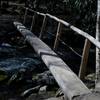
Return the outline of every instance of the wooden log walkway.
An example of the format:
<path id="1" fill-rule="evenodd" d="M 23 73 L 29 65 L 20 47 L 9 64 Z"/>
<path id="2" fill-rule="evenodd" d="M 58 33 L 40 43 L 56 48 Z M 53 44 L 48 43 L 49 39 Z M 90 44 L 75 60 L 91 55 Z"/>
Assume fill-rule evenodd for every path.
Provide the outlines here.
<path id="1" fill-rule="evenodd" d="M 42 59 L 51 72 L 55 78 L 57 82 L 61 88 L 66 97 L 70 98 L 68 99 L 71 100 L 72 100 L 73 97 L 81 95 L 90 93 L 90 91 L 83 83 L 71 70 L 68 66 L 68 65 L 65 64 L 62 59 L 58 57 L 58 55 L 54 52 L 44 43 L 31 32 L 20 23 L 16 22 L 14 22 L 14 24 L 17 28 L 18 30 L 24 37 L 28 42 L 34 49 L 35 51 Z"/>

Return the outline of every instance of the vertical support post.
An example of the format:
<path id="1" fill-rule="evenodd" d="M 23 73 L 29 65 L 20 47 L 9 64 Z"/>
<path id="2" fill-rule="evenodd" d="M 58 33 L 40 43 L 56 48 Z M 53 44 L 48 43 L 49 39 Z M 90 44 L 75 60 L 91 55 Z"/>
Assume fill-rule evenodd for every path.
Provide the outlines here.
<path id="1" fill-rule="evenodd" d="M 91 42 L 87 39 L 86 38 L 83 51 L 81 63 L 80 67 L 79 74 L 80 79 L 84 79 L 86 74 L 87 68 L 86 69 L 87 65 L 88 59 L 90 47 L 91 47 Z"/>
<path id="2" fill-rule="evenodd" d="M 31 25 L 30 30 L 31 31 L 33 31 L 33 27 L 34 27 L 37 14 L 38 13 L 34 12 L 34 16 L 33 16 Z"/>
<path id="3" fill-rule="evenodd" d="M 43 21 L 42 28 L 41 29 L 39 38 L 42 39 L 43 33 L 45 30 L 45 29 L 47 22 L 47 15 L 45 15 Z"/>
<path id="4" fill-rule="evenodd" d="M 100 49 L 96 48 L 96 77 L 95 88 L 100 88 Z M 98 0 L 98 2 L 97 6 L 98 4 L 97 9 L 97 16 L 96 29 L 96 38 L 100 43 L 100 0 Z"/>
<path id="5" fill-rule="evenodd" d="M 59 21 L 58 25 L 56 37 L 54 44 L 54 45 L 53 49 L 56 50 L 57 50 L 57 48 L 59 44 L 59 39 L 61 36 L 62 25 Z"/>
<path id="6" fill-rule="evenodd" d="M 25 24 L 27 16 L 28 10 L 28 8 L 26 8 L 24 18 L 23 24 Z"/>

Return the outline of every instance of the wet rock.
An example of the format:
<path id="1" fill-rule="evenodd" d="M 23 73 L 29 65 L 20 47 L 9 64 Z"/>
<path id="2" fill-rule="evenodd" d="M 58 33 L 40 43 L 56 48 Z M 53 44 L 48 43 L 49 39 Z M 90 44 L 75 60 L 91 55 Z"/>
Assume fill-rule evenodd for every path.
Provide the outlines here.
<path id="1" fill-rule="evenodd" d="M 92 74 L 87 75 L 84 80 L 85 85 L 89 88 L 92 89 L 96 88 L 95 87 L 96 74 L 94 73 L 90 73 Z"/>
<path id="2" fill-rule="evenodd" d="M 56 83 L 53 76 L 52 75 L 49 71 L 45 71 L 44 73 L 38 74 L 33 76 L 32 83 L 30 84 L 33 84 L 31 88 L 26 87 L 28 88 L 22 93 L 21 92 L 21 96 L 27 98 L 25 97 L 31 98 L 35 98 L 36 95 L 35 96 L 34 93 L 36 94 L 36 93 L 40 96 L 38 96 L 39 98 L 36 97 L 37 98 L 33 100 L 43 100 L 41 99 L 40 99 L 42 95 L 44 97 L 42 98 L 48 97 L 44 95 L 46 95 L 48 91 L 48 87 L 51 86 L 55 85 Z M 26 100 L 30 100 L 32 99 L 28 99 Z M 52 88 L 54 89 L 53 86 Z"/>
<path id="3" fill-rule="evenodd" d="M 53 76 L 50 72 L 51 71 L 46 71 L 42 73 L 37 75 L 35 78 L 37 80 L 38 84 L 45 85 L 55 85 L 56 83 L 56 82 Z M 33 80 L 34 80 L 34 79 L 33 78 Z"/>
<path id="4" fill-rule="evenodd" d="M 61 89 L 62 88 L 59 88 L 56 93 L 56 97 L 59 97 L 64 95 Z"/>
<path id="5" fill-rule="evenodd" d="M 0 61 L 0 70 L 3 70 L 9 73 L 10 71 L 10 73 L 13 72 L 13 73 L 18 71 L 20 69 L 32 69 L 32 70 L 36 68 L 37 67 L 33 65 L 37 65 L 41 63 L 40 61 L 39 63 L 39 61 L 35 59 L 35 60 L 31 58 L 8 58 L 10 59 L 5 59 L 5 61 L 3 60 Z"/>
<path id="6" fill-rule="evenodd" d="M 94 81 L 94 83 L 96 79 L 96 75 L 97 74 L 93 73 L 88 75 L 84 78 L 87 80 Z"/>
<path id="7" fill-rule="evenodd" d="M 12 47 L 10 44 L 6 43 L 2 43 L 1 46 L 8 47 Z"/>
<path id="8" fill-rule="evenodd" d="M 34 93 L 38 93 L 38 92 L 40 88 L 40 86 L 36 86 L 36 87 L 25 90 L 21 95 L 21 97 L 27 97 L 32 94 Z"/>
<path id="9" fill-rule="evenodd" d="M 39 93 L 46 93 L 47 89 L 47 86 L 42 86 L 39 91 Z"/>

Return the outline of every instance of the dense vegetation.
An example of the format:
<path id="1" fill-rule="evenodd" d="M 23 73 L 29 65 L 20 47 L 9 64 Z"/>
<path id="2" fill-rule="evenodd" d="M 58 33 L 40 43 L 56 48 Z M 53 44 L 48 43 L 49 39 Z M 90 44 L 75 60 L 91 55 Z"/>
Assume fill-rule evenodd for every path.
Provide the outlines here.
<path id="1" fill-rule="evenodd" d="M 97 2 L 96 4 L 97 0 L 64 0 L 66 1 L 66 5 L 73 11 L 71 12 L 75 12 L 76 16 L 78 13 L 79 17 L 78 15 L 80 22 L 79 20 L 79 25 L 82 29 L 83 27 L 83 30 L 88 31 L 90 33 L 95 33 L 95 29 L 96 17 L 96 11 L 97 7 L 96 6 Z"/>
<path id="2" fill-rule="evenodd" d="M 71 16 L 74 16 L 74 24 L 83 30 L 89 32 L 90 35 L 91 33 L 94 37 L 95 30 L 96 16 L 96 8 L 97 10 L 96 5 L 97 3 L 96 2 L 98 1 L 94 0 L 27 0 L 26 5 L 34 9 L 39 10 L 41 11 L 42 8 L 42 13 L 44 10 L 44 12 L 55 13 L 65 13 L 65 14 L 69 11 L 71 14 Z"/>

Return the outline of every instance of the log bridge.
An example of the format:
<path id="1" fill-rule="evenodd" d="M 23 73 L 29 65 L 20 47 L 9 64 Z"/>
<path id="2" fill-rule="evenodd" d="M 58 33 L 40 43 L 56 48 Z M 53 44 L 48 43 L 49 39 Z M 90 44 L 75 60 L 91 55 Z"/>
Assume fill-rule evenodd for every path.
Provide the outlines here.
<path id="1" fill-rule="evenodd" d="M 41 58 L 45 64 L 51 72 L 61 89 L 64 94 L 65 98 L 65 100 L 100 100 L 100 95 L 99 93 L 95 93 L 91 92 L 81 80 L 82 79 L 84 79 L 86 72 L 87 61 L 88 61 L 89 50 L 91 46 L 91 42 L 92 43 L 99 49 L 100 49 L 100 42 L 93 37 L 87 33 L 68 23 L 63 20 L 49 14 L 40 13 L 28 8 L 24 8 L 26 9 L 25 11 L 24 20 L 22 25 L 22 23 L 18 22 L 14 22 L 14 24 L 17 29 L 22 35 L 28 43 L 32 46 L 35 51 Z M 83 36 L 86 39 L 85 42 L 84 46 L 83 51 L 80 68 L 79 74 L 79 78 L 69 67 L 53 50 L 55 50 L 57 50 L 59 43 L 59 39 L 61 35 L 61 33 L 62 25 L 63 25 L 69 28 L 74 31 L 79 35 Z M 46 27 L 47 21 L 48 19 L 46 18 L 50 18 L 58 22 L 58 25 L 56 37 L 54 44 L 54 47 L 52 51 L 52 49 L 42 41 L 43 34 Z M 40 33 L 39 37 L 38 37 L 34 35 L 34 32 L 32 32 L 33 27 L 35 24 L 35 20 L 38 15 L 43 16 L 43 22 Z M 34 13 L 33 19 L 32 21 L 30 30 L 27 29 L 23 24 L 25 24 L 27 17 L 28 11 L 30 11 Z"/>

